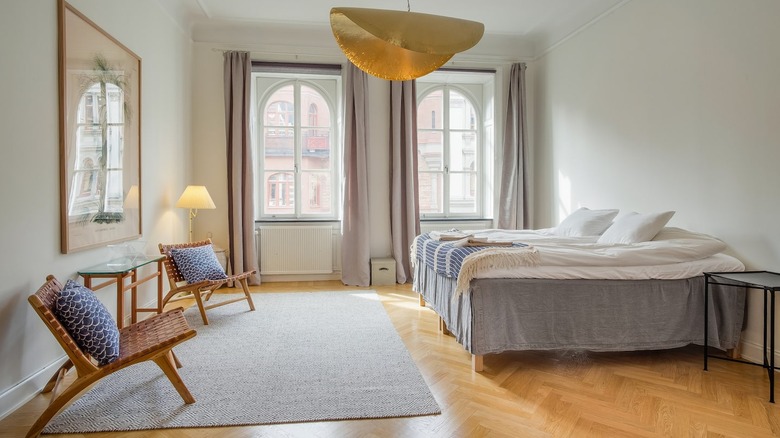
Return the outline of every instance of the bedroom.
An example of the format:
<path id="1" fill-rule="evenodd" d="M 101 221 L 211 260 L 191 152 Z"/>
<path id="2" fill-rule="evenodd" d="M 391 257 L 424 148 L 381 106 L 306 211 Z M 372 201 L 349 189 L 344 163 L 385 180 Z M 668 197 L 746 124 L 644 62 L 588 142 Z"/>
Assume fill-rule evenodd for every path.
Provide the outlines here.
<path id="1" fill-rule="evenodd" d="M 504 57 L 528 61 L 529 128 L 534 150 L 533 226 L 550 226 L 579 206 L 650 211 L 677 210 L 671 224 L 721 237 L 749 268 L 776 270 L 780 262 L 780 241 L 775 218 L 780 211 L 774 170 L 780 156 L 780 89 L 772 84 L 780 74 L 780 62 L 775 45 L 780 33 L 773 24 L 780 15 L 780 7 L 775 1 L 661 1 L 635 0 L 626 3 L 537 58 L 526 59 L 511 46 Z M 59 253 L 56 76 L 56 11 L 55 2 L 5 2 L 2 26 L 11 37 L 2 40 L 2 124 L 4 134 L 2 239 L 5 250 L 0 293 L 0 392 L 3 396 L 3 413 L 31 393 L 29 377 L 59 356 L 25 300 L 49 272 L 65 277 L 107 255 L 100 250 L 64 255 Z M 219 188 L 223 177 L 209 174 L 212 162 L 222 159 L 222 86 L 212 82 L 221 73 L 220 54 L 210 50 L 216 44 L 191 42 L 154 0 L 139 2 L 72 2 L 141 55 L 144 65 L 143 180 L 147 191 L 144 203 L 144 236 L 150 243 L 186 237 L 186 215 L 172 206 L 183 187 L 195 180 Z M 385 256 L 390 248 L 387 200 L 372 210 L 371 255 Z M 369 91 L 377 96 L 373 135 L 377 143 L 386 144 L 384 85 L 374 80 Z M 198 232 L 222 235 L 227 225 L 220 215 L 205 212 L 199 217 Z M 744 355 L 756 358 L 762 328 L 753 320 L 743 337 Z M 371 199 L 387 199 L 387 170 L 371 169 Z M 211 192 L 217 205 L 225 205 L 225 196 L 217 188 Z"/>

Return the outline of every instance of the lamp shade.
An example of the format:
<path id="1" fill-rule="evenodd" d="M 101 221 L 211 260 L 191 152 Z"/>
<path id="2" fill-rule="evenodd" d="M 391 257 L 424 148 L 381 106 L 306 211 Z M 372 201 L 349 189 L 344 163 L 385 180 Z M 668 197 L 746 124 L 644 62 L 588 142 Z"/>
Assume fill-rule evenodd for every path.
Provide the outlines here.
<path id="1" fill-rule="evenodd" d="M 484 32 L 484 24 L 472 21 L 435 15 L 401 11 L 361 8 L 339 8 L 331 8 L 330 17 L 331 27 L 335 38 L 340 47 L 350 61 L 363 71 L 381 78 L 391 80 L 407 80 L 416 78 L 432 72 L 448 61 L 456 53 L 469 49 L 479 42 Z"/>
<path id="2" fill-rule="evenodd" d="M 201 186 L 189 185 L 184 191 L 176 203 L 176 207 L 180 208 L 199 209 L 215 209 L 216 207 L 205 186 Z"/>

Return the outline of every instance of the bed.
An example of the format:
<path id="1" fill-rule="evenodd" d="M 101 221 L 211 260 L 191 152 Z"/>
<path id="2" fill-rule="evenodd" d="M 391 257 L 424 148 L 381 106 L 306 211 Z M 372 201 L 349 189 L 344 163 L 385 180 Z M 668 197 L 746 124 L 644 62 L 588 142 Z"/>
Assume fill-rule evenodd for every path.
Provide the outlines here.
<path id="1" fill-rule="evenodd" d="M 472 367 L 481 372 L 484 355 L 508 351 L 574 349 L 597 351 L 653 350 L 675 348 L 691 344 L 703 345 L 704 272 L 744 271 L 744 266 L 739 260 L 723 253 L 727 245 L 714 237 L 674 227 L 664 227 L 645 241 L 626 243 L 604 243 L 600 235 L 561 235 L 560 228 L 536 230 L 479 230 L 463 231 L 466 240 L 447 241 L 432 233 L 423 233 L 415 239 L 411 252 L 414 268 L 413 290 L 439 315 L 442 324 L 472 356 Z M 745 314 L 745 289 L 710 288 L 709 345 L 726 351 L 738 347 Z M 464 244 L 469 238 L 486 246 L 471 247 Z"/>

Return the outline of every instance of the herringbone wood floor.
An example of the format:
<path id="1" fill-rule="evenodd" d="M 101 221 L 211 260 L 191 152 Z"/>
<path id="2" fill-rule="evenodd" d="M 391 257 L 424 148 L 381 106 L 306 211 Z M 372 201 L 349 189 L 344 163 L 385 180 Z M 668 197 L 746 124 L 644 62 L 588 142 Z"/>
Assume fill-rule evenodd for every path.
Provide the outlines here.
<path id="1" fill-rule="evenodd" d="M 376 287 L 387 311 L 442 409 L 442 415 L 408 418 L 327 422 L 265 426 L 169 430 L 91 434 L 91 438 L 116 437 L 328 437 L 628 437 L 640 436 L 705 437 L 761 437 L 780 436 L 780 408 L 768 402 L 768 384 L 765 372 L 760 368 L 719 360 L 710 360 L 710 372 L 702 371 L 701 348 L 695 347 L 656 352 L 595 353 L 577 352 L 519 352 L 485 356 L 485 372 L 478 374 L 470 371 L 470 356 L 453 338 L 438 332 L 437 317 L 430 309 L 419 307 L 417 297 L 407 285 Z M 47 396 L 40 395 L 0 422 L 0 435 L 22 437 L 47 402 Z M 329 290 L 356 290 L 337 282 L 264 283 L 253 292 L 283 292 Z M 76 437 L 87 435 L 50 435 Z"/>

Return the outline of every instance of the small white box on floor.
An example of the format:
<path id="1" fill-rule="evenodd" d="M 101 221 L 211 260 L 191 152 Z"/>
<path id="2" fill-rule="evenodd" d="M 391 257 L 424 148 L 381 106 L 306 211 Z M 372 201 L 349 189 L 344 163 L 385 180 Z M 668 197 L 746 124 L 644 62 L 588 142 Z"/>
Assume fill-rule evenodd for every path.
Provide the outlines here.
<path id="1" fill-rule="evenodd" d="M 385 258 L 371 258 L 371 286 L 384 285 L 392 285 L 396 283 L 396 277 L 395 260 L 392 258 L 389 257 Z"/>

